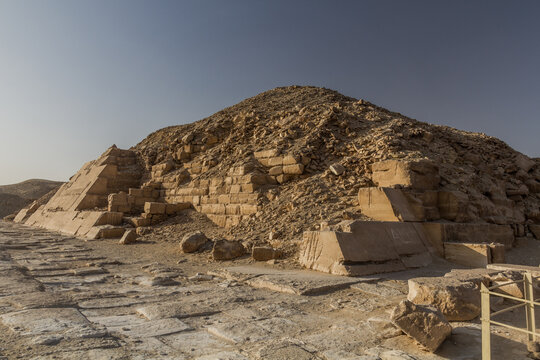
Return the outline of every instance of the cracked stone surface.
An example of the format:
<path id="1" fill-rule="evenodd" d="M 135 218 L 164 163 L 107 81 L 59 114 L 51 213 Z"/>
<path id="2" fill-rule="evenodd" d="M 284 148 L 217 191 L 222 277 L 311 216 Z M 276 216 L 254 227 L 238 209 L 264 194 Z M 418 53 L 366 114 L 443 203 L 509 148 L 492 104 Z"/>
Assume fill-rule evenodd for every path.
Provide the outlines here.
<path id="1" fill-rule="evenodd" d="M 0 359 L 228 359 L 232 360 L 289 359 L 479 359 L 480 326 L 473 323 L 455 323 L 452 337 L 444 343 L 436 354 L 424 352 L 390 323 L 390 312 L 399 301 L 405 298 L 406 273 L 390 280 L 388 273 L 385 277 L 350 278 L 336 277 L 308 271 L 233 262 L 215 263 L 198 254 L 188 255 L 178 253 L 178 243 L 120 245 L 114 240 L 88 242 L 54 233 L 0 221 Z M 526 351 L 523 343 L 494 336 L 494 359 L 525 359 Z"/>

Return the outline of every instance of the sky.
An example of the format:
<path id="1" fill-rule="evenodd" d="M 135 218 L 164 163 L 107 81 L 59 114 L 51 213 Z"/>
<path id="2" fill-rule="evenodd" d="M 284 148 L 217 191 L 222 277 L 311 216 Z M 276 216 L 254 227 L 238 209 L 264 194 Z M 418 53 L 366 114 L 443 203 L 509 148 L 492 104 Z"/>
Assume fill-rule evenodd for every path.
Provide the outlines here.
<path id="1" fill-rule="evenodd" d="M 193 122 L 254 95 L 279 86 L 312 85 L 334 89 L 345 95 L 366 100 L 421 121 L 484 133 L 500 138 L 514 148 L 532 157 L 540 155 L 540 1 L 402 0 L 285 0 L 113 0 L 0 0 L 0 184 L 14 183 L 31 178 L 42 178 L 65 181 L 86 162 L 96 158 L 111 145 L 127 149 L 161 127 Z"/>

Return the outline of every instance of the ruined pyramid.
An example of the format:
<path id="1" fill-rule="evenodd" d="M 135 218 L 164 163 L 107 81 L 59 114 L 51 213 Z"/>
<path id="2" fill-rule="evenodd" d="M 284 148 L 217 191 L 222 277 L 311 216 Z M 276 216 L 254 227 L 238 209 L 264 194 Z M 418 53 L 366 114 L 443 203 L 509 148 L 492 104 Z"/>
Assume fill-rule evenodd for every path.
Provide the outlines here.
<path id="1" fill-rule="evenodd" d="M 217 225 L 228 229 L 227 238 L 241 242 L 246 249 L 263 244 L 280 250 L 306 267 L 335 274 L 356 275 L 427 265 L 433 256 L 459 259 L 468 255 L 462 251 L 482 252 L 486 261 L 500 261 L 505 248 L 510 249 L 517 237 L 540 233 L 540 168 L 538 159 L 531 159 L 493 137 L 420 122 L 362 100 L 354 99 L 324 88 L 291 86 L 267 91 L 191 124 L 168 127 L 155 132 L 128 151 L 110 147 L 99 159 L 88 163 L 45 204 L 36 203 L 18 213 L 16 221 L 88 238 L 120 237 L 126 228 L 151 226 L 190 208 L 202 213 Z M 480 247 L 456 247 L 456 243 L 477 243 Z"/>

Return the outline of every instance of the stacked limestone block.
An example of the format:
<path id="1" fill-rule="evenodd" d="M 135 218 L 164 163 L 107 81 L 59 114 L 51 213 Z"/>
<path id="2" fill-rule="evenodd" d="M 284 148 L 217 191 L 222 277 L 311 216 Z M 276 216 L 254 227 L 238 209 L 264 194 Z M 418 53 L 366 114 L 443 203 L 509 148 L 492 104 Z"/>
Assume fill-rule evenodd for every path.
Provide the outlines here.
<path id="1" fill-rule="evenodd" d="M 354 275 L 376 272 L 401 270 L 422 265 L 425 261 L 427 252 L 464 265 L 474 266 L 495 261 L 504 261 L 504 248 L 510 249 L 514 241 L 515 230 L 523 225 L 523 219 L 514 211 L 512 201 L 495 203 L 485 198 L 483 206 L 478 207 L 478 202 L 471 200 L 467 194 L 457 191 L 439 190 L 440 179 L 438 166 L 429 160 L 422 159 L 413 161 L 388 160 L 372 164 L 372 181 L 377 187 L 360 188 L 357 201 L 362 212 L 376 222 L 356 222 L 345 230 L 342 223 L 337 231 L 309 232 L 304 233 L 304 247 L 300 257 L 301 261 L 306 267 L 332 273 Z M 486 208 L 491 211 L 477 211 Z"/>
<path id="2" fill-rule="evenodd" d="M 35 209 L 35 206 L 23 210 L 16 220 L 28 225 L 41 227 L 77 236 L 96 238 L 122 235 L 124 230 L 121 226 L 123 213 L 107 209 L 109 194 L 127 190 L 131 187 L 138 187 L 141 177 L 141 170 L 137 163 L 137 155 L 132 151 L 119 149 L 114 146 L 109 149 L 96 160 L 86 163 L 67 183 L 63 185 L 48 202 Z"/>

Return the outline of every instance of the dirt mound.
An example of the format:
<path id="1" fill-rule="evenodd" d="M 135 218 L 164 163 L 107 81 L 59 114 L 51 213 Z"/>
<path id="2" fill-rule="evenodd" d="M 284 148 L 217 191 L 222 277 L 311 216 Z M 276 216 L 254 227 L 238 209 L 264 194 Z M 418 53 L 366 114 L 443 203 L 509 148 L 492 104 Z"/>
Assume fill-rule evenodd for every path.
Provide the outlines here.
<path id="1" fill-rule="evenodd" d="M 267 91 L 192 124 L 170 127 L 154 132 L 133 148 L 139 155 L 147 171 L 146 180 L 168 184 L 163 193 L 165 201 L 173 201 L 178 194 L 168 189 L 184 187 L 195 188 L 210 181 L 209 192 L 198 194 L 195 206 L 204 211 L 203 199 L 212 202 L 212 183 L 221 178 L 227 183 L 233 169 L 244 169 L 241 174 L 261 174 L 272 177 L 261 183 L 254 191 L 264 194 L 257 198 L 257 210 L 229 226 L 229 237 L 251 244 L 269 242 L 274 246 L 295 250 L 289 246 L 301 239 L 303 231 L 319 229 L 346 219 L 370 220 L 359 212 L 357 195 L 360 188 L 374 186 L 372 165 L 385 160 L 416 161 L 426 159 L 437 166 L 440 176 L 439 189 L 465 195 L 464 218 L 452 221 L 504 224 L 521 224 L 540 221 L 539 201 L 540 183 L 540 170 L 538 159 L 529 159 L 500 140 L 481 133 L 473 133 L 420 122 L 362 100 L 357 100 L 324 88 L 291 86 Z M 285 162 L 288 156 L 299 170 L 286 175 Z M 216 211 L 215 206 L 208 213 L 216 217 Z M 270 163 L 281 156 L 281 163 Z"/>
<path id="2" fill-rule="evenodd" d="M 52 196 L 62 183 L 62 182 L 38 179 L 30 179 L 20 183 L 0 186 L 0 218 L 18 211 L 35 200 L 39 199 L 48 193 Z"/>

